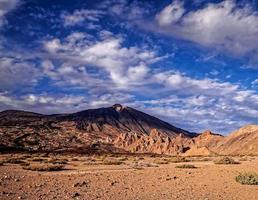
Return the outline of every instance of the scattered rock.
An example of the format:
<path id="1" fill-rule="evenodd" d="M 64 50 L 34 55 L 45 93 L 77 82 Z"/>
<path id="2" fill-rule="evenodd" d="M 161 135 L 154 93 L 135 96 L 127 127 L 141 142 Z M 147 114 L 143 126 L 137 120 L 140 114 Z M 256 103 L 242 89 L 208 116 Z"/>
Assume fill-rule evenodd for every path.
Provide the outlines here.
<path id="1" fill-rule="evenodd" d="M 84 181 L 82 183 L 78 183 L 80 182 L 74 184 L 73 187 L 84 187 L 82 186 L 88 187 L 88 183 Z"/>
<path id="2" fill-rule="evenodd" d="M 73 194 L 72 197 L 72 198 L 76 198 L 80 196 L 81 195 L 77 192 Z"/>
<path id="3" fill-rule="evenodd" d="M 111 186 L 113 186 L 118 182 L 116 181 L 112 181 L 111 184 Z"/>

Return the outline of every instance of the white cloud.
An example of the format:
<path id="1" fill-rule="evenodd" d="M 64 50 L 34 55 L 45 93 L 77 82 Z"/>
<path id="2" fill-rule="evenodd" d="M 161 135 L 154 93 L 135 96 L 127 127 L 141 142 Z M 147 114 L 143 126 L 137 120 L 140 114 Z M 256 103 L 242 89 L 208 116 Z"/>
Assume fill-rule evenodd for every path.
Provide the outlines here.
<path id="1" fill-rule="evenodd" d="M 226 82 L 219 82 L 213 79 L 206 78 L 202 79 L 197 79 L 191 78 L 179 72 L 175 71 L 171 71 L 169 72 L 163 72 L 155 74 L 154 76 L 157 82 L 163 85 L 167 88 L 178 92 L 184 94 L 184 93 L 189 94 L 203 94 L 213 96 L 217 96 L 226 95 L 231 93 L 237 90 L 239 86 Z"/>
<path id="2" fill-rule="evenodd" d="M 1 27 L 7 23 L 6 15 L 11 11 L 13 10 L 19 5 L 20 1 L 21 0 L 0 0 L 0 27 Z"/>
<path id="3" fill-rule="evenodd" d="M 100 17 L 102 17 L 103 14 L 105 14 L 104 12 L 99 10 L 94 10 L 83 9 L 79 10 L 75 10 L 72 14 L 65 12 L 61 14 L 61 17 L 64 23 L 64 26 L 70 26 L 79 25 L 86 21 L 93 22 L 98 22 Z"/>
<path id="4" fill-rule="evenodd" d="M 165 7 L 156 17 L 156 18 L 158 22 L 161 26 L 166 26 L 176 22 L 181 18 L 185 11 L 183 7 L 183 1 L 176 1 L 171 4 Z"/>
<path id="5" fill-rule="evenodd" d="M 114 36 L 110 33 L 104 37 L 101 31 L 101 40 L 93 41 L 82 35 L 78 35 L 81 37 L 74 37 L 74 35 L 68 36 L 66 40 L 62 42 L 58 38 L 44 42 L 45 49 L 48 51 L 53 58 L 58 58 L 66 63 L 55 70 L 50 70 L 46 73 L 54 73 L 54 71 L 58 72 L 59 74 L 65 74 L 77 72 L 79 69 L 80 74 L 88 74 L 88 78 L 90 76 L 88 72 L 89 68 L 94 68 L 102 73 L 103 77 L 106 74 L 115 87 L 126 88 L 137 85 L 142 85 L 142 81 L 147 75 L 150 69 L 148 65 L 158 61 L 161 57 L 158 57 L 156 52 L 146 49 L 142 49 L 136 46 L 127 47 L 123 46 L 123 38 L 119 36 Z M 77 66 L 82 66 L 80 70 Z M 76 80 L 80 82 L 80 79 Z"/>
<path id="6" fill-rule="evenodd" d="M 258 79 L 255 80 L 252 82 L 252 85 L 255 86 L 257 85 L 258 87 Z"/>
<path id="7" fill-rule="evenodd" d="M 30 87 L 34 86 L 37 82 L 40 75 L 38 70 L 39 69 L 35 68 L 35 64 L 21 59 L 10 57 L 1 57 L 0 60 L 0 83 L 1 87 L 0 88 L 0 92 L 2 91 L 9 90 L 13 90 L 16 88 L 22 87 L 27 86 L 25 87 Z"/>
<path id="8" fill-rule="evenodd" d="M 257 45 L 258 43 L 258 16 L 257 12 L 252 10 L 251 6 L 246 6 L 241 8 L 236 5 L 235 1 L 231 0 L 226 0 L 220 3 L 211 3 L 204 7 L 197 10 L 187 11 L 184 7 L 182 1 L 175 1 L 166 7 L 159 13 L 156 16 L 156 22 L 158 27 L 153 27 L 153 31 L 158 31 L 171 36 L 180 38 L 194 42 L 207 47 L 217 48 L 219 50 L 225 51 L 235 55 L 243 55 L 256 53 L 258 49 Z"/>
<path id="9" fill-rule="evenodd" d="M 116 92 L 117 93 L 109 93 L 98 95 L 96 94 L 91 96 L 77 95 L 49 94 L 45 93 L 39 94 L 28 94 L 21 96 L 14 96 L 9 93 L 5 92 L 6 93 L 0 93 L 0 110 L 7 109 L 19 109 L 48 114 L 59 113 L 71 113 L 84 110 L 86 109 L 104 107 L 110 106 L 116 103 L 124 103 L 126 104 L 134 99 L 134 95 L 120 93 Z"/>

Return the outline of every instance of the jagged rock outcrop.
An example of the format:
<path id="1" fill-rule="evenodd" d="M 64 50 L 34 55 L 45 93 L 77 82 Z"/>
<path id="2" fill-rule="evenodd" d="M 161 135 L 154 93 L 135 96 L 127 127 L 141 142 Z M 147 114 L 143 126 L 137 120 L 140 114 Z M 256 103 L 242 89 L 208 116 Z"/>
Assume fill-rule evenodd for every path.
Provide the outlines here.
<path id="1" fill-rule="evenodd" d="M 169 137 L 171 136 L 164 135 L 158 132 L 157 129 L 152 129 L 149 135 L 139 135 L 132 133 L 126 134 L 122 134 L 114 141 L 114 145 L 118 147 L 126 150 L 133 153 L 147 153 L 168 154 L 177 154 L 184 153 L 188 148 L 190 142 L 191 144 L 191 140 L 189 140 L 189 137 L 186 137 L 182 134 L 177 135 L 179 136 L 173 137 Z"/>

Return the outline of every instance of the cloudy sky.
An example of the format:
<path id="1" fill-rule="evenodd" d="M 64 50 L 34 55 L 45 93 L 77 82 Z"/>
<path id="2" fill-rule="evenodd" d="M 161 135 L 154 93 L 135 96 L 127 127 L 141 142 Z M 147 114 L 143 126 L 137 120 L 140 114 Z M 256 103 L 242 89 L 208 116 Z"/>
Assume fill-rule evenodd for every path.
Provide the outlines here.
<path id="1" fill-rule="evenodd" d="M 63 0 L 0 0 L 0 110 L 13 109 L 20 109 L 49 114 L 58 113 L 74 112 L 85 109 L 109 106 L 115 103 L 124 104 L 154 115 L 175 125 L 188 130 L 198 132 L 209 129 L 219 133 L 226 134 L 246 124 L 258 124 L 258 3 L 254 0 L 211 0 L 159 1 L 93 0 L 75 0 L 71 1 Z"/>

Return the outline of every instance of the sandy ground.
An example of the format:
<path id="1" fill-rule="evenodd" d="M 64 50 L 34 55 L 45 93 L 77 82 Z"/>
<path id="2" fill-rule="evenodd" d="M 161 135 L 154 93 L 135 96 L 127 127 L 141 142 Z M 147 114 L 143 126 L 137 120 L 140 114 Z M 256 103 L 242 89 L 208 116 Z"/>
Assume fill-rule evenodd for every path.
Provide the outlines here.
<path id="1" fill-rule="evenodd" d="M 96 199 L 106 199 L 121 200 L 125 199 L 136 200 L 169 199 L 214 200 L 218 199 L 235 200 L 258 200 L 258 186 L 242 185 L 235 181 L 235 176 L 242 172 L 258 172 L 258 158 L 246 161 L 241 161 L 241 164 L 235 165 L 216 165 L 211 161 L 194 161 L 186 163 L 193 164 L 198 168 L 194 169 L 180 169 L 174 167 L 183 163 L 154 164 L 154 158 L 128 158 L 122 165 L 89 165 L 86 158 L 71 159 L 65 166 L 65 170 L 50 172 L 45 172 L 29 171 L 24 169 L 18 164 L 5 163 L 0 168 L 0 200 L 21 199 L 35 200 L 46 199 L 83 199 L 87 200 Z M 0 161 L 14 156 L 12 155 L 0 155 Z M 143 167 L 135 167 L 134 162 L 140 163 Z"/>

